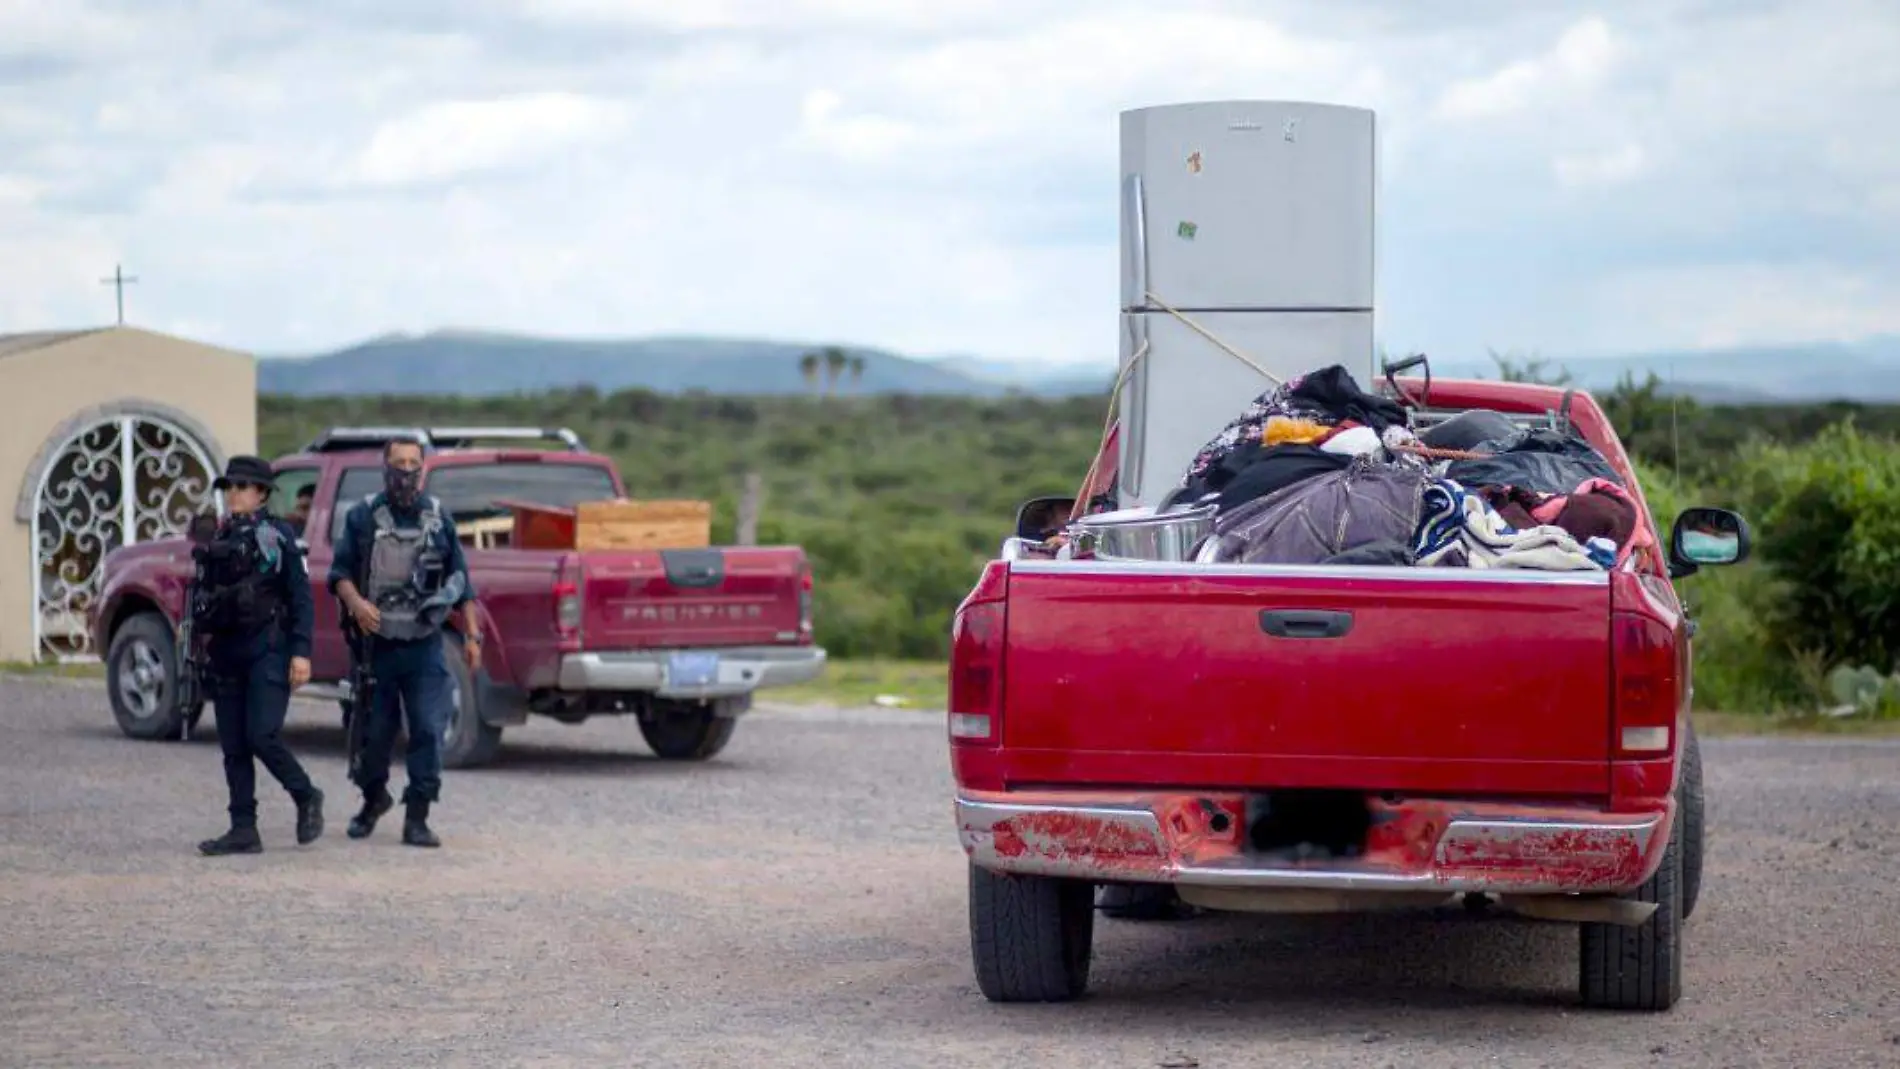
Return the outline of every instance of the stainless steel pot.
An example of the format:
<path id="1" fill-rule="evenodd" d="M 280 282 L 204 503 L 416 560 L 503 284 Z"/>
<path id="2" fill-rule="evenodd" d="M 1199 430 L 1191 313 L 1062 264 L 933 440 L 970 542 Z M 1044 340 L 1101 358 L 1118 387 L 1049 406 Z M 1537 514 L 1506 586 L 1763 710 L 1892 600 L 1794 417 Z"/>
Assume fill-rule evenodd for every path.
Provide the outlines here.
<path id="1" fill-rule="evenodd" d="M 1076 554 L 1091 552 L 1096 558 L 1110 560 L 1187 561 L 1196 546 L 1212 529 L 1216 509 L 1213 504 L 1159 514 L 1145 508 L 1083 516 L 1069 526 Z"/>

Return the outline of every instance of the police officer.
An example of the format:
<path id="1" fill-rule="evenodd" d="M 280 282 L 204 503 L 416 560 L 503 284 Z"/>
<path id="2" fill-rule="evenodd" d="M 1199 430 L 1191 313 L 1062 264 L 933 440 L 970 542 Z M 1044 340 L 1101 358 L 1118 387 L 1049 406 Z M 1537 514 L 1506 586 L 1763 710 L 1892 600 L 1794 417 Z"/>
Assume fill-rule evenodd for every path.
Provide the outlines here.
<path id="1" fill-rule="evenodd" d="M 210 543 L 193 549 L 199 565 L 198 588 L 192 608 L 195 633 L 205 635 L 213 705 L 229 793 L 230 831 L 198 846 L 208 856 L 260 852 L 263 846 L 256 828 L 255 761 L 264 765 L 295 802 L 297 842 L 308 845 L 322 835 L 322 796 L 280 736 L 292 690 L 309 680 L 314 607 L 302 553 L 290 526 L 267 510 L 274 479 L 270 464 L 257 456 L 236 456 L 213 486 L 223 492 L 227 514 Z"/>
<path id="2" fill-rule="evenodd" d="M 450 715 L 450 678 L 439 632 L 453 609 L 463 609 L 462 650 L 471 672 L 480 669 L 481 639 L 472 586 L 451 516 L 436 499 L 420 493 L 423 447 L 413 438 L 396 438 L 384 450 L 384 490 L 354 505 L 348 512 L 328 576 L 329 586 L 369 641 L 371 661 L 378 683 L 370 707 L 354 714 L 370 716 L 362 768 L 363 805 L 347 827 L 350 838 L 366 838 L 394 803 L 387 790 L 390 760 L 400 716 L 406 715 L 408 736 L 403 843 L 432 848 L 441 843 L 426 823 L 441 788 L 441 739 Z"/>

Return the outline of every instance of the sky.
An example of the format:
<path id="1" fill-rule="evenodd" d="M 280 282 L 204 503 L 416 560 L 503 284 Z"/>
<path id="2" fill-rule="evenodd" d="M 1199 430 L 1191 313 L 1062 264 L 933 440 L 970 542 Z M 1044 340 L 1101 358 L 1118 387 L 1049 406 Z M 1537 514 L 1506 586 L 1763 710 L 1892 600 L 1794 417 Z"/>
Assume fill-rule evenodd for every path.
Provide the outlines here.
<path id="1" fill-rule="evenodd" d="M 1500 0 L 1175 0 L 400 0 L 0 0 L 0 332 L 109 324 L 114 264 L 124 264 L 129 322 L 263 354 L 322 351 L 383 333 L 452 327 L 594 337 L 711 333 L 1064 364 L 1113 362 L 1117 342 L 1119 111 L 1156 104 L 1240 98 L 1306 100 L 1374 108 L 1380 128 L 1378 339 L 1386 349 L 1462 359 L 1497 352 L 1559 357 L 1865 337 L 1900 330 L 1900 10 L 1893 0 L 1617 0 L 1591 4 Z"/>

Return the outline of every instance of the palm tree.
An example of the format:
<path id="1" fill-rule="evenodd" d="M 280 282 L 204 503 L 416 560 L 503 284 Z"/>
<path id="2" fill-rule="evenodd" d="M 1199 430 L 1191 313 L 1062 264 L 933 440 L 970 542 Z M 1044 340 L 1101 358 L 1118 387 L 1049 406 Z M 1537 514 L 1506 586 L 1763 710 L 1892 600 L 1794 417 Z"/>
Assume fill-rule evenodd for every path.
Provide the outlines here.
<path id="1" fill-rule="evenodd" d="M 854 391 L 860 387 L 866 367 L 866 359 L 861 355 L 852 355 L 849 360 L 850 375 Z"/>
<path id="2" fill-rule="evenodd" d="M 822 350 L 826 368 L 827 385 L 826 390 L 828 395 L 834 392 L 836 382 L 841 377 L 851 358 L 841 348 L 834 346 L 829 346 Z"/>
<path id="3" fill-rule="evenodd" d="M 800 369 L 809 389 L 816 393 L 818 382 L 818 371 L 820 363 L 820 355 L 815 352 L 806 352 L 799 359 Z"/>

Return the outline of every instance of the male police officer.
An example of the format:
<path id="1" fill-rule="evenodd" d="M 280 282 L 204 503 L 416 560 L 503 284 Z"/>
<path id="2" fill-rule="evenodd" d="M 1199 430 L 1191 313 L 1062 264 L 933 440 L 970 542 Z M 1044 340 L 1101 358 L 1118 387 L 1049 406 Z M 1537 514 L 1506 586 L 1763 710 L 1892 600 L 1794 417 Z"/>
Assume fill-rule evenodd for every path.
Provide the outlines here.
<path id="1" fill-rule="evenodd" d="M 386 785 L 400 710 L 407 717 L 408 736 L 403 843 L 431 848 L 441 844 L 425 821 L 440 792 L 441 740 L 450 710 L 449 672 L 443 660 L 441 626 L 457 605 L 464 609 L 463 652 L 472 673 L 480 668 L 481 637 L 472 587 L 452 518 L 436 499 L 420 493 L 423 449 L 415 439 L 392 439 L 384 449 L 385 489 L 350 508 L 329 574 L 329 584 L 359 628 L 370 636 L 372 665 L 378 682 L 370 709 L 357 708 L 354 715 L 370 715 L 362 769 L 363 806 L 347 827 L 350 838 L 366 838 L 393 804 Z"/>
<path id="2" fill-rule="evenodd" d="M 193 550 L 200 562 L 199 587 L 192 608 L 195 633 L 206 636 L 215 716 L 229 793 L 230 831 L 198 846 L 206 856 L 261 852 L 262 844 L 256 828 L 255 763 L 260 760 L 296 803 L 298 843 L 312 843 L 323 832 L 322 795 L 280 737 L 292 690 L 309 680 L 314 607 L 302 554 L 291 528 L 265 508 L 273 486 L 273 469 L 261 457 L 233 457 L 214 487 L 223 492 L 228 515 L 209 544 Z"/>

